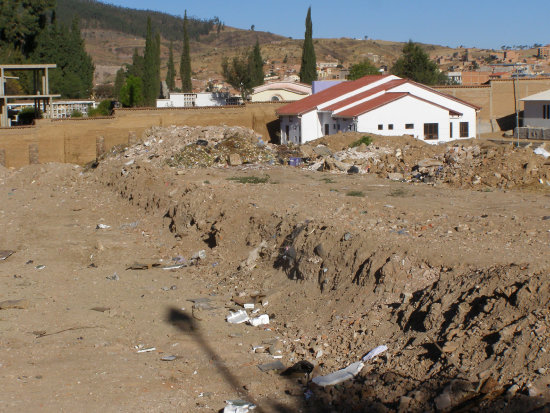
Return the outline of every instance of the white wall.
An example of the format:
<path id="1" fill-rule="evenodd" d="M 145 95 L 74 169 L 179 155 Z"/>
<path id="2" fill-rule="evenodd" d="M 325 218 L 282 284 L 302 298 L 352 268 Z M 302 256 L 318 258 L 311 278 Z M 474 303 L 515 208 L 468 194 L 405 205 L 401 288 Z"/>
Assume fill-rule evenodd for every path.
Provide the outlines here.
<path id="1" fill-rule="evenodd" d="M 543 119 L 543 105 L 550 105 L 550 101 L 524 101 L 524 115 L 523 126 L 550 128 L 550 119 Z"/>
<path id="2" fill-rule="evenodd" d="M 424 99 L 451 109 L 463 114 L 459 121 L 468 122 L 469 124 L 469 138 L 475 138 L 477 133 L 476 111 L 472 107 L 445 96 L 417 86 L 413 84 L 406 83 L 391 90 L 391 92 L 407 92 Z M 459 130 L 457 127 L 455 130 L 454 138 L 459 138 Z"/>
<path id="3" fill-rule="evenodd" d="M 411 135 L 420 140 L 424 140 L 424 123 L 438 123 L 439 140 L 427 140 L 426 143 L 436 143 L 450 141 L 450 128 L 449 126 L 450 118 L 447 110 L 416 99 L 410 96 L 405 97 L 369 112 L 358 117 L 357 122 L 357 128 L 358 132 L 371 133 L 389 136 Z M 405 128 L 406 124 L 414 124 L 414 129 L 408 129 Z M 456 126 L 454 136 L 458 137 L 458 126 Z M 393 126 L 393 131 L 388 128 L 391 123 Z M 383 126 L 382 130 L 377 129 L 380 124 Z"/>

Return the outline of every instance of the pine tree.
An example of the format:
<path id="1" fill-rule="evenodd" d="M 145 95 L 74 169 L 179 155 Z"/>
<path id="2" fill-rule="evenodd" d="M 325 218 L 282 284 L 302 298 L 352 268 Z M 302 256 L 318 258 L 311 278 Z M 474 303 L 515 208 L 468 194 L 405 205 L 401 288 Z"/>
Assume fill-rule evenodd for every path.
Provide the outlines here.
<path id="1" fill-rule="evenodd" d="M 174 63 L 173 56 L 173 45 L 172 41 L 170 42 L 169 55 L 167 67 L 166 82 L 166 83 L 168 87 L 169 91 L 173 91 L 175 88 L 175 76 L 176 76 Z"/>
<path id="2" fill-rule="evenodd" d="M 312 28 L 311 11 L 311 7 L 309 7 L 306 19 L 305 26 L 306 26 L 305 37 L 303 46 L 302 55 L 301 67 L 299 75 L 302 83 L 310 84 L 317 79 L 316 63 L 316 59 L 314 47 L 312 37 Z"/>
<path id="3" fill-rule="evenodd" d="M 442 84 L 446 82 L 447 77 L 444 73 L 440 71 L 436 63 L 430 60 L 429 56 L 417 43 L 416 45 L 411 39 L 404 47 L 402 51 L 403 55 L 395 63 L 391 69 L 391 73 L 401 77 L 404 77 L 427 85 Z"/>
<path id="4" fill-rule="evenodd" d="M 191 71 L 191 65 L 190 52 L 188 32 L 187 25 L 188 27 L 188 22 L 186 10 L 184 15 L 183 32 L 183 50 L 181 58 L 180 67 L 180 74 L 182 82 L 182 92 L 192 92 Z"/>
<path id="5" fill-rule="evenodd" d="M 249 59 L 251 78 L 251 86 L 253 87 L 261 85 L 264 83 L 264 74 L 263 67 L 264 65 L 259 43 L 258 39 L 250 55 Z"/>

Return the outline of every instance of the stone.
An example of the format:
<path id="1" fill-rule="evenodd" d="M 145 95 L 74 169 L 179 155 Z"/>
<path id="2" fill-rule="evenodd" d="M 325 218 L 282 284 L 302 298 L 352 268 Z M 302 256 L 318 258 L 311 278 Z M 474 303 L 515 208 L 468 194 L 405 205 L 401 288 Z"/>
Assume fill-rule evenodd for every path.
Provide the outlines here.
<path id="1" fill-rule="evenodd" d="M 443 166 L 443 163 L 440 161 L 432 159 L 425 159 L 418 162 L 418 167 L 421 168 L 432 167 L 436 167 Z"/>
<path id="2" fill-rule="evenodd" d="M 443 393 L 436 397 L 434 401 L 436 406 L 437 410 L 441 411 L 445 411 L 450 409 L 452 406 L 452 402 L 450 394 L 447 392 L 443 392 Z"/>
<path id="3" fill-rule="evenodd" d="M 347 172 L 349 174 L 355 174 L 359 173 L 359 168 L 356 166 L 354 165 L 350 167 Z"/>
<path id="4" fill-rule="evenodd" d="M 388 174 L 388 179 L 396 181 L 400 181 L 404 179 L 404 175 L 401 173 L 397 173 L 393 172 Z"/>
<path id="5" fill-rule="evenodd" d="M 319 145 L 313 148 L 313 152 L 319 156 L 323 156 L 324 157 L 328 156 L 332 156 L 333 153 L 332 152 L 329 148 L 323 145 Z"/>
<path id="6" fill-rule="evenodd" d="M 309 158 L 314 157 L 315 154 L 313 149 L 310 145 L 304 144 L 306 145 L 301 145 L 299 149 L 300 149 L 300 156 L 303 158 Z"/>
<path id="7" fill-rule="evenodd" d="M 322 244 L 318 244 L 314 249 L 314 253 L 318 256 L 322 258 L 326 257 L 325 256 L 325 252 Z"/>
<path id="8" fill-rule="evenodd" d="M 228 163 L 229 165 L 234 166 L 241 165 L 242 163 L 242 161 L 240 155 L 236 153 L 231 153 L 228 158 Z"/>

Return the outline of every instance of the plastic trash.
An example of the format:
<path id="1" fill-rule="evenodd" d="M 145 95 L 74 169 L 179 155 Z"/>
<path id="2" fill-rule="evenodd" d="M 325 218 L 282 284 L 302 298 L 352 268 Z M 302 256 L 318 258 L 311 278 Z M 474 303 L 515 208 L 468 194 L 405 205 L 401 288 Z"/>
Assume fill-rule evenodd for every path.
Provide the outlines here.
<path id="1" fill-rule="evenodd" d="M 381 345 L 383 346 L 379 346 L 372 350 L 368 353 L 362 358 L 362 361 L 365 362 L 372 359 L 382 353 L 389 349 L 388 348 L 386 345 Z"/>
<path id="2" fill-rule="evenodd" d="M 96 229 L 107 229 L 111 228 L 111 226 L 104 224 L 97 224 Z"/>
<path id="3" fill-rule="evenodd" d="M 161 357 L 161 360 L 164 361 L 173 361 L 177 359 L 177 356 L 171 355 L 167 355 L 169 356 L 165 356 Z"/>
<path id="4" fill-rule="evenodd" d="M 230 312 L 230 315 L 227 316 L 226 319 L 229 323 L 234 324 L 240 324 L 245 322 L 249 320 L 248 313 L 244 310 L 240 310 L 235 312 Z"/>
<path id="5" fill-rule="evenodd" d="M 172 270 L 179 269 L 187 267 L 187 264 L 178 264 L 174 265 L 171 265 L 162 267 L 163 270 Z"/>
<path id="6" fill-rule="evenodd" d="M 364 366 L 364 362 L 355 362 L 345 368 L 329 374 L 325 376 L 319 376 L 312 379 L 313 383 L 322 386 L 334 385 L 350 379 L 354 377 L 361 371 Z"/>
<path id="7" fill-rule="evenodd" d="M 152 348 L 146 348 L 140 349 L 136 352 L 139 353 L 144 353 L 156 351 L 156 348 L 154 347 L 150 347 Z"/>
<path id="8" fill-rule="evenodd" d="M 534 150 L 534 154 L 541 155 L 545 158 L 546 158 L 550 157 L 550 152 L 549 152 L 542 147 L 539 147 Z"/>
<path id="9" fill-rule="evenodd" d="M 15 251 L 9 250 L 0 250 L 0 260 L 5 260 L 14 253 L 15 253 Z"/>
<path id="10" fill-rule="evenodd" d="M 227 403 L 227 404 L 223 411 L 223 413 L 246 413 L 256 408 L 256 407 L 253 403 L 247 402 L 243 400 L 229 400 L 225 402 Z"/>
<path id="11" fill-rule="evenodd" d="M 266 314 L 264 314 L 260 316 L 249 320 L 249 321 L 252 326 L 257 326 L 269 324 L 269 316 Z"/>

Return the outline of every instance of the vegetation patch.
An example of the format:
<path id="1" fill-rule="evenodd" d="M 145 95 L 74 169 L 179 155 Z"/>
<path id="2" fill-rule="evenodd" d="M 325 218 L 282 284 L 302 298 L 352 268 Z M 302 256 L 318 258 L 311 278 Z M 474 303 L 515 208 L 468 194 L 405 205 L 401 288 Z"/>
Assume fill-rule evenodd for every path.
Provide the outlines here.
<path id="1" fill-rule="evenodd" d="M 262 177 L 256 176 L 234 177 L 227 178 L 227 180 L 232 181 L 233 181 L 244 184 L 257 184 L 266 183 L 269 181 L 270 177 L 266 173 L 266 175 Z"/>
<path id="2" fill-rule="evenodd" d="M 350 191 L 345 194 L 348 196 L 359 197 L 363 197 L 365 196 L 364 192 L 360 191 Z"/>
<path id="3" fill-rule="evenodd" d="M 398 188 L 391 190 L 389 194 L 387 195 L 394 197 L 402 197 L 407 195 L 407 191 L 405 189 L 401 188 Z"/>
<path id="4" fill-rule="evenodd" d="M 324 178 L 322 178 L 321 181 L 323 181 L 328 184 L 329 183 L 333 183 L 337 182 L 333 179 L 328 177 Z"/>
<path id="5" fill-rule="evenodd" d="M 359 146 L 362 144 L 366 144 L 364 145 L 369 146 L 373 141 L 372 137 L 366 135 L 353 142 L 349 145 L 350 148 L 354 148 Z"/>

